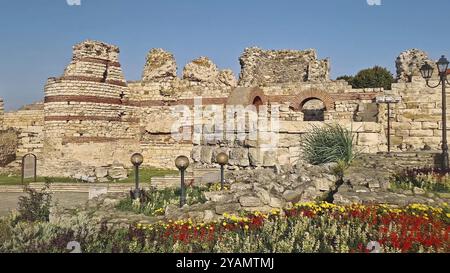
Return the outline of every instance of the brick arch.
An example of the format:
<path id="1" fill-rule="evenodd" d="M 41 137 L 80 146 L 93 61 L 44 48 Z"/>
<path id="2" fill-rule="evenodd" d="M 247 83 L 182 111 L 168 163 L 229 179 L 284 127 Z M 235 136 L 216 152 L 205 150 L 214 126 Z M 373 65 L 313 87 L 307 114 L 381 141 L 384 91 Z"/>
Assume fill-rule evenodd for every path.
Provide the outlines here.
<path id="1" fill-rule="evenodd" d="M 258 97 L 261 99 L 262 103 L 262 105 L 266 105 L 268 101 L 267 97 L 262 90 L 258 88 L 254 88 L 249 94 L 247 104 L 249 105 L 253 104 L 254 100 Z"/>
<path id="2" fill-rule="evenodd" d="M 263 105 L 267 104 L 268 100 L 268 98 L 261 89 L 257 88 L 258 87 L 253 88 L 243 87 L 238 87 L 231 91 L 231 92 L 226 102 L 226 105 L 252 105 L 255 99 L 255 98 L 259 97 L 261 100 Z"/>
<path id="3" fill-rule="evenodd" d="M 307 101 L 311 99 L 317 99 L 321 100 L 324 104 L 326 110 L 333 110 L 335 106 L 335 101 L 328 92 L 316 89 L 309 89 L 311 90 L 304 91 L 300 93 L 291 100 L 291 106 L 294 110 L 299 111 L 303 110 L 302 109 L 303 104 Z"/>

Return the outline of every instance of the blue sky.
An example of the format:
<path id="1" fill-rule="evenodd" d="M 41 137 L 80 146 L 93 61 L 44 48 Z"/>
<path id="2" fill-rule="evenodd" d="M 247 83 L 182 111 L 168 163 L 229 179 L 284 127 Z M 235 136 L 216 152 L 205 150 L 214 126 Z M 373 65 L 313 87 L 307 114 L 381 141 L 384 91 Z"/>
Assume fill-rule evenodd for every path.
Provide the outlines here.
<path id="1" fill-rule="evenodd" d="M 385 66 L 395 73 L 395 59 L 401 51 L 411 48 L 421 48 L 428 52 L 431 57 L 436 59 L 442 54 L 449 54 L 450 37 L 448 33 L 450 0 L 381 0 L 381 6 L 369 6 L 366 0 L 155 0 L 81 0 L 81 6 L 69 6 L 65 0 L 0 0 L 0 97 L 4 98 L 7 111 L 43 98 L 43 88 L 47 78 L 61 75 L 65 66 L 70 62 L 72 45 L 87 39 L 95 39 L 118 45 L 121 49 L 120 58 L 127 80 L 140 79 L 148 49 L 156 47 L 164 48 L 174 53 L 180 71 L 187 62 L 199 56 L 208 56 L 221 68 L 232 68 L 237 76 L 239 72 L 238 58 L 245 47 L 258 46 L 267 49 L 295 49 L 316 48 L 320 58 L 331 57 L 332 78 L 344 74 L 354 74 L 361 69 L 377 65 Z M 440 35 L 440 25 L 446 30 Z"/>

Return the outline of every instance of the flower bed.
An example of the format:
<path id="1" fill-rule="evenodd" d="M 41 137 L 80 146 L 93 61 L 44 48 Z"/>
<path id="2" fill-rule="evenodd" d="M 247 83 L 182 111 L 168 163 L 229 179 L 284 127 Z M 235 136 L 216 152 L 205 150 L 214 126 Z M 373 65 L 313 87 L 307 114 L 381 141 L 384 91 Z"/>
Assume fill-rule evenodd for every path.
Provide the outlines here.
<path id="1" fill-rule="evenodd" d="M 382 252 L 449 252 L 450 211 L 448 205 L 444 203 L 440 208 L 417 204 L 413 204 L 403 208 L 397 208 L 384 205 L 361 205 L 339 206 L 328 203 L 301 203 L 283 211 L 273 210 L 268 213 L 257 212 L 239 215 L 225 214 L 223 220 L 210 223 L 195 223 L 190 219 L 149 224 L 135 224 L 127 228 L 111 228 L 103 224 L 99 230 L 95 228 L 96 224 L 89 216 L 81 213 L 72 222 L 53 224 L 45 222 L 26 223 L 13 218 L 0 220 L 0 252 L 67 252 L 65 248 L 68 241 L 79 241 L 83 252 L 159 252 L 166 253 L 181 252 L 185 253 L 204 252 L 253 252 L 257 253 L 290 252 L 300 253 L 305 252 L 371 252 L 366 248 L 370 242 L 379 242 Z"/>
<path id="2" fill-rule="evenodd" d="M 369 252 L 370 250 L 366 248 L 369 242 L 378 242 L 384 252 L 449 252 L 449 216 L 447 203 L 438 208 L 417 204 L 413 204 L 401 209 L 382 205 L 365 206 L 361 205 L 339 206 L 328 203 L 302 203 L 282 212 L 275 210 L 267 214 L 257 212 L 243 216 L 225 214 L 225 219 L 220 222 L 195 224 L 189 220 L 164 223 L 159 223 L 155 225 L 138 225 L 132 228 L 133 238 L 140 243 L 141 251 L 148 251 L 146 241 L 163 241 L 167 244 L 163 249 L 169 251 L 194 252 L 198 251 L 217 252 Z"/>
<path id="3" fill-rule="evenodd" d="M 413 168 L 411 169 L 406 169 L 394 175 L 394 179 L 392 183 L 393 188 L 408 189 L 412 189 L 415 187 L 420 188 L 427 191 L 438 192 L 443 192 L 447 193 L 450 192 L 450 178 L 449 180 L 450 169 L 430 168 Z"/>

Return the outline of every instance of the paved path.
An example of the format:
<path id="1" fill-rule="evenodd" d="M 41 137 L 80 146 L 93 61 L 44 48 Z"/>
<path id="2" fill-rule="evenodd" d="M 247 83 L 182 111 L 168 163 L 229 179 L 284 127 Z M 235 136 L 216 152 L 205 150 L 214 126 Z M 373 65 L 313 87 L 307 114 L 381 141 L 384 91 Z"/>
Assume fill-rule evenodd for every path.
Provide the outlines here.
<path id="1" fill-rule="evenodd" d="M 64 192 L 55 192 L 53 195 L 53 202 L 58 201 L 59 206 L 67 207 L 71 207 L 82 204 L 88 200 L 88 193 Z M 8 214 L 11 209 L 17 209 L 17 205 L 19 196 L 24 195 L 24 193 L 0 193 L 0 216 L 4 216 Z"/>

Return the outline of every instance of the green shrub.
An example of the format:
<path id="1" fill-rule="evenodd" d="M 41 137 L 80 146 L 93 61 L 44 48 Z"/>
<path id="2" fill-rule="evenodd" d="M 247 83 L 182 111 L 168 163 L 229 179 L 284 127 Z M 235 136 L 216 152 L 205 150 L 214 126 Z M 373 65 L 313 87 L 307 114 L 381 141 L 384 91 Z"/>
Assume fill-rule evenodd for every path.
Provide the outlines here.
<path id="1" fill-rule="evenodd" d="M 27 221 L 48 221 L 49 219 L 51 205 L 52 199 L 52 194 L 49 190 L 50 186 L 50 183 L 46 182 L 44 187 L 39 191 L 33 189 L 28 186 L 25 187 L 25 191 L 29 196 L 20 196 L 18 204 L 18 210 L 20 214 L 20 219 Z"/>
<path id="2" fill-rule="evenodd" d="M 313 127 L 312 131 L 306 134 L 303 139 L 301 145 L 304 158 L 311 164 L 315 165 L 329 163 L 338 163 L 338 166 L 348 166 L 356 156 L 357 152 L 354 147 L 354 135 L 348 130 L 337 124 L 335 125 L 327 125 L 323 127 Z"/>

